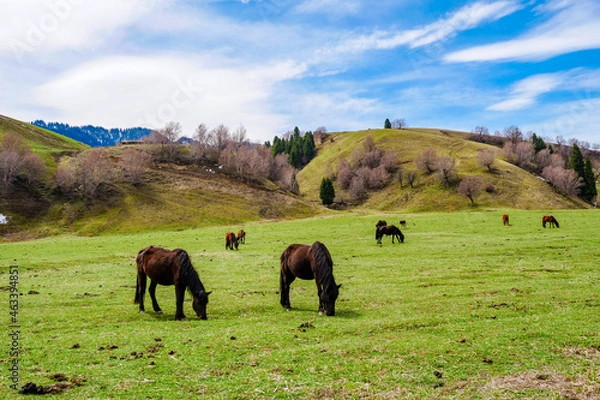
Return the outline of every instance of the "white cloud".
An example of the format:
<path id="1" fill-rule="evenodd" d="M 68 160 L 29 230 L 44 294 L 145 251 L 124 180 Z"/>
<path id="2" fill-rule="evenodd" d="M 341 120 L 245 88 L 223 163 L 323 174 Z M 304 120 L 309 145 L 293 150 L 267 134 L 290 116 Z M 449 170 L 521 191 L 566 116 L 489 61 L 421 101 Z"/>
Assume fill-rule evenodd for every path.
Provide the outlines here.
<path id="1" fill-rule="evenodd" d="M 145 14 L 155 5 L 156 0 L 113 0 L 93 1 L 71 0 L 53 0 L 49 1 L 39 0 L 0 0 L 0 6 L 3 10 L 3 22 L 0 26 L 0 54 L 9 54 L 19 59 L 29 54 L 54 52 L 64 50 L 71 50 L 88 49 L 98 45 L 117 30 L 138 20 L 144 18 Z"/>
<path id="2" fill-rule="evenodd" d="M 363 35 L 345 40 L 333 50 L 327 52 L 346 53 L 357 53 L 372 49 L 377 50 L 386 50 L 405 45 L 411 48 L 416 48 L 444 40 L 455 35 L 459 32 L 475 28 L 483 23 L 494 21 L 516 12 L 522 7 L 517 1 L 505 0 L 492 2 L 479 1 L 463 7 L 457 11 L 435 22 L 420 28 L 397 32 L 379 30 L 367 35 Z"/>
<path id="3" fill-rule="evenodd" d="M 558 12 L 551 19 L 518 38 L 511 40 L 492 44 L 473 47 L 448 54 L 444 59 L 448 62 L 463 62 L 506 61 L 517 60 L 536 61 L 543 60 L 563 54 L 584 50 L 600 48 L 600 6 L 598 2 L 585 0 L 579 1 L 562 0 L 558 2 L 552 2 L 537 10 L 547 12 L 554 11 Z"/>
<path id="4" fill-rule="evenodd" d="M 359 10 L 360 6 L 356 0 L 306 0 L 296 6 L 295 10 L 300 13 L 305 13 L 309 14 L 320 13 L 350 14 L 354 14 Z"/>
<path id="5" fill-rule="evenodd" d="M 202 123 L 212 126 L 222 123 L 231 126 L 245 125 L 251 137 L 269 139 L 286 124 L 285 117 L 273 111 L 269 99 L 275 85 L 284 80 L 294 77 L 303 72 L 303 67 L 286 61 L 262 66 L 241 65 L 222 60 L 210 64 L 200 57 L 164 55 L 148 57 L 110 57 L 86 63 L 71 69 L 49 82 L 35 88 L 30 97 L 35 101 L 35 105 L 55 109 L 56 119 L 74 124 L 100 124 L 106 126 L 143 126 L 158 128 L 173 120 L 181 123 L 185 135 L 191 135 L 196 125 Z"/>
<path id="6" fill-rule="evenodd" d="M 513 87 L 510 98 L 506 100 L 488 107 L 488 110 L 497 111 L 506 111 L 520 109 L 533 105 L 536 101 L 537 97 L 545 93 L 549 92 L 558 87 L 563 83 L 564 78 L 564 74 L 539 74 L 517 82 Z"/>
<path id="7" fill-rule="evenodd" d="M 524 109 L 536 104 L 539 96 L 555 91 L 572 91 L 591 90 L 600 88 L 600 70 L 595 70 L 573 69 L 573 70 L 555 73 L 543 74 L 534 75 L 517 82 L 513 86 L 509 97 L 505 100 L 490 106 L 487 109 L 491 111 L 510 111 Z"/>

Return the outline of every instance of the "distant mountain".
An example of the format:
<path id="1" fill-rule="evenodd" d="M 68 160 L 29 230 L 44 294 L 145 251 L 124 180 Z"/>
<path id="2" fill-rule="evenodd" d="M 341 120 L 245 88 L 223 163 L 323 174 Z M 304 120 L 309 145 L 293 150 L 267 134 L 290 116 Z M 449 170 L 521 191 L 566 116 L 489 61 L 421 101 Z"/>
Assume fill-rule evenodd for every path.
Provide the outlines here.
<path id="1" fill-rule="evenodd" d="M 42 120 L 35 120 L 31 124 L 73 139 L 93 147 L 113 146 L 124 140 L 138 140 L 149 134 L 151 130 L 147 128 L 138 127 L 130 128 L 115 128 L 107 129 L 103 127 L 89 125 L 81 126 L 70 126 L 72 125 L 56 122 L 46 122 Z"/>

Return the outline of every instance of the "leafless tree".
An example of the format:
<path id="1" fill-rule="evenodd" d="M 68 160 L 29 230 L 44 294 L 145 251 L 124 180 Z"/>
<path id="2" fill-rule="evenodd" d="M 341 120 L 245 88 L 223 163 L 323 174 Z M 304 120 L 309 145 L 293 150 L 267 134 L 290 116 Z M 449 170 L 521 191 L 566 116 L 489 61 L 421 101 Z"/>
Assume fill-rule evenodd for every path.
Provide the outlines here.
<path id="1" fill-rule="evenodd" d="M 41 157 L 33 153 L 30 147 L 22 140 L 21 136 L 13 132 L 7 132 L 0 143 L 0 187 L 7 189 L 12 185 L 17 178 L 21 178 L 25 180 L 30 184 L 34 182 L 41 181 L 45 176 L 47 169 Z"/>
<path id="2" fill-rule="evenodd" d="M 75 157 L 71 159 L 63 160 L 59 163 L 55 180 L 57 186 L 64 194 L 77 194 L 88 199 L 92 199 L 100 196 L 103 192 L 103 188 L 111 184 L 114 179 L 114 170 L 107 151 L 103 148 L 95 148 L 79 154 Z"/>
<path id="3" fill-rule="evenodd" d="M 436 151 L 432 148 L 426 148 L 422 153 L 415 158 L 415 162 L 418 169 L 429 174 L 435 171 L 436 163 L 438 157 Z"/>
<path id="4" fill-rule="evenodd" d="M 177 142 L 178 138 L 181 136 L 182 130 L 181 126 L 179 122 L 170 121 L 165 127 L 160 130 L 160 132 L 166 139 L 168 143 L 173 143 Z"/>
<path id="5" fill-rule="evenodd" d="M 392 151 L 386 151 L 383 155 L 380 162 L 380 166 L 382 166 L 388 173 L 392 173 L 398 169 L 398 157 L 396 153 Z"/>
<path id="6" fill-rule="evenodd" d="M 487 168 L 490 173 L 492 170 L 492 166 L 496 158 L 496 152 L 495 150 L 490 148 L 486 148 L 479 151 L 477 155 L 477 165 Z"/>
<path id="7" fill-rule="evenodd" d="M 483 138 L 483 136 L 485 136 L 489 135 L 489 131 L 487 127 L 483 126 L 476 126 L 471 132 L 479 138 L 477 139 L 481 141 Z"/>
<path id="8" fill-rule="evenodd" d="M 225 149 L 226 145 L 231 139 L 228 126 L 221 124 L 213 129 L 212 128 L 211 133 L 215 139 L 215 144 L 218 149 Z"/>
<path id="9" fill-rule="evenodd" d="M 313 136 L 316 143 L 317 141 L 321 144 L 323 144 L 326 137 L 327 131 L 326 127 L 322 126 L 320 126 L 313 132 Z"/>
<path id="10" fill-rule="evenodd" d="M 516 158 L 516 164 L 523 168 L 529 168 L 533 162 L 535 154 L 535 149 L 534 151 L 533 143 L 528 141 L 522 141 L 518 143 L 514 146 L 514 151 Z"/>
<path id="11" fill-rule="evenodd" d="M 403 118 L 398 118 L 400 119 L 395 119 L 391 122 L 392 126 L 393 129 L 397 129 L 401 130 L 408 126 L 407 125 L 406 120 Z"/>
<path id="12" fill-rule="evenodd" d="M 518 143 L 523 140 L 523 134 L 521 130 L 516 126 L 512 125 L 512 126 L 504 128 L 503 133 L 504 136 L 512 143 L 516 145 Z"/>
<path id="13" fill-rule="evenodd" d="M 407 182 L 410 186 L 412 188 L 414 188 L 414 184 L 416 183 L 417 175 L 416 171 L 412 170 L 411 171 L 407 171 L 405 174 Z"/>
<path id="14" fill-rule="evenodd" d="M 542 176 L 553 186 L 559 191 L 565 195 L 574 196 L 578 195 L 580 189 L 583 184 L 582 178 L 573 170 L 566 170 L 560 166 L 547 166 L 542 172 Z"/>
<path id="15" fill-rule="evenodd" d="M 441 156 L 436 159 L 435 168 L 439 176 L 441 182 L 446 185 L 450 185 L 450 179 L 453 173 L 455 165 L 455 159 L 450 156 Z"/>
<path id="16" fill-rule="evenodd" d="M 354 201 L 359 201 L 364 200 L 367 196 L 367 192 L 365 187 L 365 183 L 363 179 L 357 175 L 358 176 L 354 176 L 350 184 L 348 191 L 350 198 Z"/>
<path id="17" fill-rule="evenodd" d="M 152 157 L 145 151 L 137 149 L 129 148 L 122 153 L 119 164 L 123 178 L 128 182 L 134 185 L 139 185 L 143 180 L 146 174 L 146 168 L 150 165 Z"/>
<path id="18" fill-rule="evenodd" d="M 247 132 L 246 128 L 242 125 L 241 125 L 237 128 L 236 128 L 230 139 L 236 143 L 243 143 L 247 141 Z"/>
<path id="19" fill-rule="evenodd" d="M 347 189 L 349 188 L 351 183 L 354 176 L 354 174 L 349 167 L 345 166 L 342 167 L 338 169 L 337 180 L 340 185 L 343 189 Z"/>
<path id="20" fill-rule="evenodd" d="M 460 194 L 466 197 L 471 201 L 471 205 L 474 206 L 475 204 L 475 199 L 480 195 L 483 188 L 483 181 L 481 177 L 477 176 L 467 175 L 461 181 L 457 189 Z"/>

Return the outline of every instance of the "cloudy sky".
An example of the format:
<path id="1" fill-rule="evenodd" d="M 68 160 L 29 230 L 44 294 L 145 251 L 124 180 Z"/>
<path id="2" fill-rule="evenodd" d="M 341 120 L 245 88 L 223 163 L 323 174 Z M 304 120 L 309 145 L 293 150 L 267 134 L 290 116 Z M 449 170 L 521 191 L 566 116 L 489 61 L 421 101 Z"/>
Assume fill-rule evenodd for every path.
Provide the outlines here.
<path id="1" fill-rule="evenodd" d="M 0 114 L 27 121 L 41 119 L 78 125 L 89 124 L 116 127 L 144 126 L 158 129 L 170 121 L 181 122 L 184 135 L 191 136 L 199 123 L 212 127 L 223 123 L 233 129 L 243 125 L 252 141 L 263 142 L 294 128 L 310 131 L 324 125 L 329 132 L 382 127 L 385 119 L 404 118 L 409 126 L 469 130 L 481 124 L 493 132 L 514 125 L 553 141 L 557 135 L 600 144 L 600 2 L 596 0 L 460 0 L 437 1 L 431 0 L 163 0 L 0 0 L 4 18 L 0 28 Z"/>

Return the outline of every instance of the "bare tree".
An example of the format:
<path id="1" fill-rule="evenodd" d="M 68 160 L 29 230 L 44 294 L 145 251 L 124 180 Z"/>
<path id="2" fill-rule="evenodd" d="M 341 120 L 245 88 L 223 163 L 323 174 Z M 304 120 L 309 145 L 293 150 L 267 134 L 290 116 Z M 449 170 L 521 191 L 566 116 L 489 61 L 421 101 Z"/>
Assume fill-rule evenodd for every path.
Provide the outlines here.
<path id="1" fill-rule="evenodd" d="M 114 179 L 114 170 L 107 151 L 103 148 L 95 148 L 79 154 L 74 158 L 60 161 L 58 168 L 55 181 L 59 189 L 66 194 L 77 194 L 85 198 L 90 199 L 100 196 L 103 192 L 103 188 L 111 184 Z"/>
<path id="2" fill-rule="evenodd" d="M 516 158 L 516 164 L 523 168 L 528 168 L 532 163 L 534 159 L 535 153 L 534 147 L 532 142 L 526 141 L 522 141 L 518 143 L 514 146 L 514 151 Z"/>
<path id="3" fill-rule="evenodd" d="M 406 179 L 411 188 L 414 188 L 414 184 L 416 183 L 417 175 L 416 171 L 412 170 L 411 171 L 407 171 L 405 175 L 406 177 Z"/>
<path id="4" fill-rule="evenodd" d="M 247 132 L 246 128 L 242 125 L 240 125 L 234 132 L 231 137 L 231 140 L 237 143 L 243 143 L 247 141 Z"/>
<path id="5" fill-rule="evenodd" d="M 8 132 L 3 138 L 0 144 L 0 187 L 8 188 L 14 183 L 17 178 L 25 179 L 30 184 L 43 179 L 46 173 L 47 169 L 41 157 L 33 153 L 31 149 L 23 140 L 20 135 L 13 132 Z"/>
<path id="6" fill-rule="evenodd" d="M 489 135 L 489 131 L 487 127 L 483 126 L 477 126 L 471 131 L 475 136 L 476 134 L 479 141 L 483 141 L 483 136 L 485 136 Z"/>
<path id="7" fill-rule="evenodd" d="M 380 162 L 380 166 L 382 166 L 388 173 L 392 173 L 398 169 L 398 157 L 396 153 L 392 151 L 386 151 L 383 155 Z"/>
<path id="8" fill-rule="evenodd" d="M 480 195 L 483 188 L 483 181 L 481 177 L 477 176 L 467 175 L 461 181 L 457 189 L 460 194 L 466 197 L 471 201 L 471 205 L 474 206 L 475 204 L 475 199 Z"/>
<path id="9" fill-rule="evenodd" d="M 351 183 L 354 176 L 354 174 L 349 167 L 345 166 L 344 166 L 338 169 L 337 177 L 337 180 L 340 185 L 343 189 L 347 189 L 349 188 Z"/>
<path id="10" fill-rule="evenodd" d="M 326 127 L 322 126 L 320 126 L 313 132 L 313 136 L 316 143 L 317 141 L 321 144 L 323 144 L 326 137 L 327 131 Z"/>
<path id="11" fill-rule="evenodd" d="M 577 196 L 581 187 L 583 184 L 582 178 L 573 170 L 566 170 L 560 166 L 547 166 L 542 172 L 542 176 L 553 186 L 562 193 L 569 196 Z"/>
<path id="12" fill-rule="evenodd" d="M 506 138 L 512 143 L 516 145 L 518 143 L 523 140 L 523 134 L 521 130 L 516 126 L 512 125 L 512 126 L 504 128 L 503 133 Z"/>
<path id="13" fill-rule="evenodd" d="M 496 158 L 496 152 L 495 150 L 490 148 L 486 148 L 479 151 L 477 155 L 477 165 L 487 168 L 490 173 L 492 170 L 492 166 Z"/>
<path id="14" fill-rule="evenodd" d="M 227 144 L 231 139 L 228 127 L 222 124 L 212 129 L 211 134 L 215 137 L 215 144 L 217 148 L 221 150 L 225 148 Z"/>
<path id="15" fill-rule="evenodd" d="M 391 124 L 393 129 L 397 129 L 401 130 L 408 126 L 407 125 L 405 118 L 400 118 L 398 119 L 394 119 Z"/>
<path id="16" fill-rule="evenodd" d="M 150 165 L 152 157 L 145 151 L 137 149 L 129 148 L 122 153 L 119 163 L 122 175 L 126 181 L 134 185 L 139 185 L 143 180 L 146 174 L 146 168 Z"/>
<path id="17" fill-rule="evenodd" d="M 438 157 L 436 151 L 432 148 L 426 148 L 422 153 L 415 158 L 415 162 L 418 169 L 429 174 L 435 171 L 435 164 Z"/>
<path id="18" fill-rule="evenodd" d="M 436 159 L 435 166 L 441 182 L 446 185 L 450 185 L 450 179 L 453 173 L 455 165 L 455 159 L 450 156 L 441 156 Z"/>

